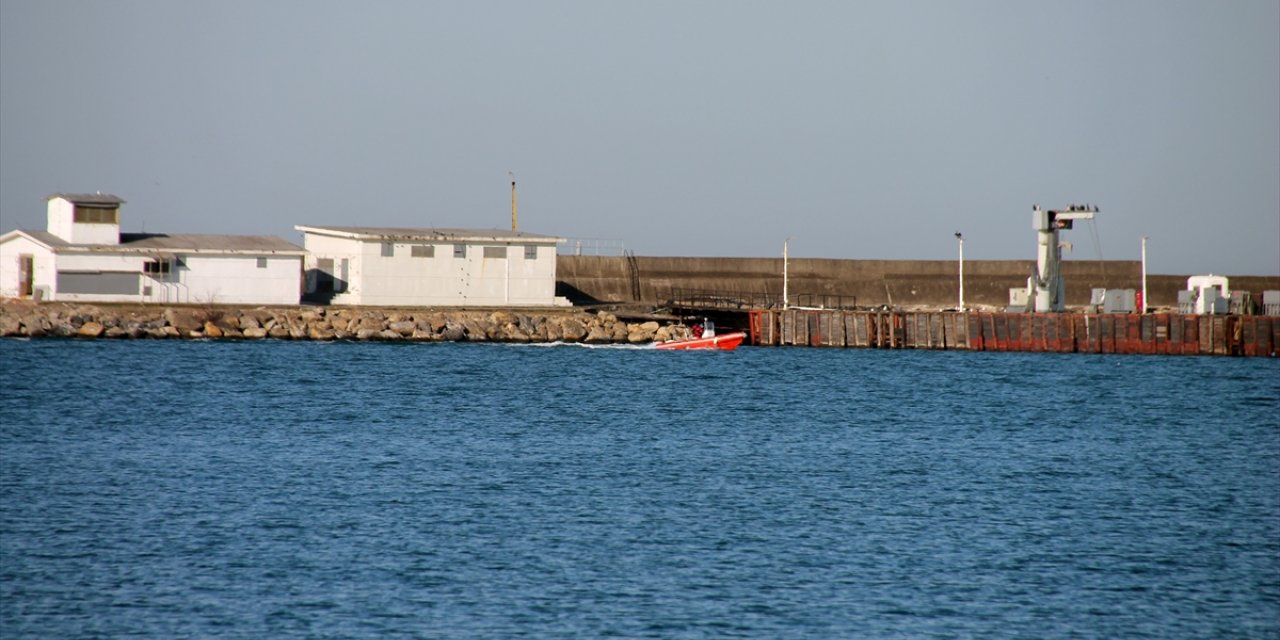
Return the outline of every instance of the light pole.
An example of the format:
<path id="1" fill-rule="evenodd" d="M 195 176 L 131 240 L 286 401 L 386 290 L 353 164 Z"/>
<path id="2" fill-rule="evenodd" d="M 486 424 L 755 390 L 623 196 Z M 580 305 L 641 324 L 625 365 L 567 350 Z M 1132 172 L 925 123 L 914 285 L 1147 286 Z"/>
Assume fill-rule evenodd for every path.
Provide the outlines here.
<path id="1" fill-rule="evenodd" d="M 517 206 L 516 181 L 513 172 L 508 171 L 511 181 L 511 218 L 512 230 L 513 232 L 517 231 Z"/>
<path id="2" fill-rule="evenodd" d="M 957 231 L 954 235 L 958 241 L 959 251 L 959 291 L 958 312 L 965 312 L 964 295 L 964 270 L 963 237 L 961 233 Z"/>
<path id="3" fill-rule="evenodd" d="M 1141 255 L 1142 277 L 1142 301 L 1140 313 L 1145 314 L 1149 305 L 1147 286 L 1146 242 L 1148 238 L 1145 236 L 1141 236 Z"/>
<path id="4" fill-rule="evenodd" d="M 783 262 L 783 294 L 782 307 L 785 311 L 788 307 L 788 264 L 789 258 L 788 253 L 790 236 L 784 240 Z"/>

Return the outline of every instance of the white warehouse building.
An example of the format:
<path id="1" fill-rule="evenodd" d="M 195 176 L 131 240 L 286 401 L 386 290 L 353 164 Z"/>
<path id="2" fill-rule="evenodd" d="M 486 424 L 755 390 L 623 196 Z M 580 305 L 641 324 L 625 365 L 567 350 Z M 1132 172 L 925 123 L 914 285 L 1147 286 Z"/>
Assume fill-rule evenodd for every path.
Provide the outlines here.
<path id="1" fill-rule="evenodd" d="M 275 236 L 120 233 L 120 206 L 126 201 L 110 194 L 54 194 L 47 199 L 47 231 L 15 230 L 0 236 L 0 297 L 29 298 L 55 301 L 294 305 L 300 302 L 304 249 Z"/>
<path id="2" fill-rule="evenodd" d="M 316 301 L 347 305 L 394 306 L 550 306 L 568 303 L 555 297 L 557 237 L 514 231 L 461 229 L 300 226 L 294 228 L 303 233 L 306 256 L 306 298 Z"/>

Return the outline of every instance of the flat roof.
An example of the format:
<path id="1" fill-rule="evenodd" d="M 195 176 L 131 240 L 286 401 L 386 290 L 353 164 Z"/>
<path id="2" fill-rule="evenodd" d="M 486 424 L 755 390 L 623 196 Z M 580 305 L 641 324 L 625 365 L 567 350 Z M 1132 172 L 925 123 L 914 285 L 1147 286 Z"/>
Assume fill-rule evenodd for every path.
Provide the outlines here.
<path id="1" fill-rule="evenodd" d="M 77 204 L 119 205 L 127 202 L 116 195 L 99 193 L 91 194 L 78 194 L 56 193 L 46 197 L 46 201 L 57 198 L 61 198 Z"/>
<path id="2" fill-rule="evenodd" d="M 432 228 L 342 226 L 296 225 L 295 229 L 304 233 L 308 232 L 354 239 L 434 240 L 488 240 L 492 241 L 513 240 L 526 240 L 548 242 L 554 242 L 561 239 L 557 236 L 498 229 Z"/>
<path id="3" fill-rule="evenodd" d="M 306 253 L 304 248 L 275 236 L 138 233 L 120 233 L 120 244 L 82 244 L 70 243 L 47 231 L 20 230 L 20 232 L 55 250 L 62 250 L 92 252 L 149 253 L 284 253 L 302 255 Z"/>

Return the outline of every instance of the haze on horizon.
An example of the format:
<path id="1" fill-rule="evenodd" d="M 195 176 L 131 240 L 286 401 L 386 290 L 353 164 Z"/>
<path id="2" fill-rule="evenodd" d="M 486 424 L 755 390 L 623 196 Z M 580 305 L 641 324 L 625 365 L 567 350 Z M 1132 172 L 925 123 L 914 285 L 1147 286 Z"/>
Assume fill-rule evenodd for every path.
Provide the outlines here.
<path id="1" fill-rule="evenodd" d="M 510 220 L 509 170 L 517 176 L 520 230 L 576 238 L 617 239 L 637 255 L 778 256 L 787 237 L 795 257 L 955 260 L 955 231 L 965 233 L 965 259 L 1035 259 L 1031 207 L 1091 203 L 1101 208 L 1097 222 L 1066 233 L 1074 259 L 1138 259 L 1144 235 L 1152 274 L 1280 275 L 1280 4 L 1272 0 L 1020 2 L 922 0 L 854 2 L 341 2 L 0 0 L 0 230 L 45 228 L 44 197 L 56 192 L 110 192 L 127 199 L 121 218 L 126 231 L 276 235 L 301 243 L 294 224 L 507 228 Z"/>

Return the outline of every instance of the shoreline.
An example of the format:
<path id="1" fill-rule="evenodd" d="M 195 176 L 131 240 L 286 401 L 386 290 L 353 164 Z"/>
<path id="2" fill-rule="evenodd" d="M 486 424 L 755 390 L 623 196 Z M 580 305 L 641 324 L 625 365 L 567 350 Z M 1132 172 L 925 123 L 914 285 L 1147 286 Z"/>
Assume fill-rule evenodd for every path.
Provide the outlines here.
<path id="1" fill-rule="evenodd" d="M 628 323 L 610 312 L 561 309 L 402 309 L 310 306 L 160 305 L 47 302 L 7 299 L 0 301 L 0 337 L 46 337 L 132 339 L 209 339 L 254 340 L 258 339 L 453 342 L 576 342 L 600 344 L 639 344 L 670 339 L 682 324 L 651 321 Z"/>

